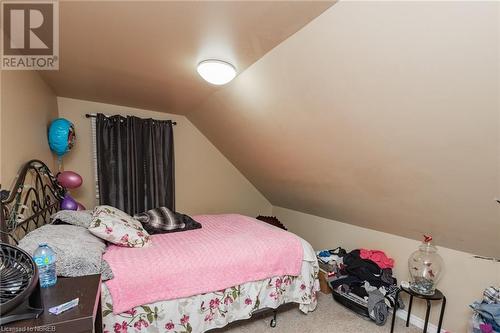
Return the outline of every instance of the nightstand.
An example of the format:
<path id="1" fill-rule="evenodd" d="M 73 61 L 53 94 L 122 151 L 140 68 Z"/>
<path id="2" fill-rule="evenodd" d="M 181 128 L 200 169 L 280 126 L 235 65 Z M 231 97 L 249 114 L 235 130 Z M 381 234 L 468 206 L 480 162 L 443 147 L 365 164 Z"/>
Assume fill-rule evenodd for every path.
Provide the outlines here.
<path id="1" fill-rule="evenodd" d="M 102 333 L 101 289 L 101 279 L 99 274 L 72 278 L 58 278 L 56 285 L 48 288 L 41 288 L 41 295 L 44 311 L 37 319 L 24 320 L 11 323 L 2 327 L 2 331 L 13 331 L 39 332 L 41 331 L 63 333 L 67 332 L 76 333 L 91 332 Z M 79 297 L 79 302 L 78 306 L 58 315 L 53 315 L 47 310 L 52 307 L 69 301 Z"/>
<path id="2" fill-rule="evenodd" d="M 413 300 L 414 296 L 415 297 L 426 300 L 427 305 L 423 331 L 425 333 L 427 333 L 427 329 L 429 321 L 429 316 L 431 308 L 431 301 L 442 301 L 439 320 L 437 328 L 437 332 L 441 332 L 441 330 L 446 303 L 446 298 L 440 290 L 436 289 L 434 295 L 423 295 L 416 292 L 408 288 L 401 286 L 394 299 L 397 300 L 400 293 L 403 292 L 407 293 L 410 297 L 407 316 L 406 327 L 408 327 L 410 319 Z M 391 326 L 391 333 L 394 331 L 395 315 L 393 315 Z M 395 314 L 398 309 L 398 303 L 396 300 L 393 314 Z"/>

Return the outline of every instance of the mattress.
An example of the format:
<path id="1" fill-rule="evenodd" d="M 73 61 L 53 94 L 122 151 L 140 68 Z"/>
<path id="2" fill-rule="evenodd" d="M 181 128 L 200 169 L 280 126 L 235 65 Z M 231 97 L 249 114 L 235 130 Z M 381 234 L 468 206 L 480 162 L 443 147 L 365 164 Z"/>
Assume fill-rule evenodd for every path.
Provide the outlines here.
<path id="1" fill-rule="evenodd" d="M 113 305 L 111 296 L 105 284 L 102 285 L 102 305 L 104 332 L 182 332 L 201 333 L 213 329 L 222 327 L 234 321 L 250 318 L 253 312 L 261 309 L 274 308 L 286 303 L 297 303 L 302 312 L 307 313 L 314 310 L 317 304 L 317 294 L 319 287 L 317 276 L 319 269 L 315 254 L 310 244 L 301 238 L 301 242 L 304 252 L 300 274 L 296 276 L 283 275 L 257 281 L 248 282 L 218 291 L 195 295 L 189 297 L 151 303 L 138 306 L 119 314 L 113 314 Z"/>

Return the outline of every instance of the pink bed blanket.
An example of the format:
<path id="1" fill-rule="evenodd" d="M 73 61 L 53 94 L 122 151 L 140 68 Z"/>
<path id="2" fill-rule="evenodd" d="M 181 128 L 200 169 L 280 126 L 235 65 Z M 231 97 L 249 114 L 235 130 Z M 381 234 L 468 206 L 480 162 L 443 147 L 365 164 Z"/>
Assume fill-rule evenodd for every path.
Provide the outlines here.
<path id="1" fill-rule="evenodd" d="M 152 236 L 152 246 L 144 248 L 128 248 L 111 245 L 103 256 L 109 264 L 115 277 L 105 283 L 113 299 L 113 313 L 118 314 L 137 306 L 158 301 L 187 297 L 198 294 L 217 291 L 247 282 L 260 280 L 281 275 L 299 276 L 302 263 L 303 249 L 299 238 L 293 234 L 264 224 L 254 219 L 241 215 L 229 214 L 225 215 L 202 215 L 192 217 L 202 225 L 201 229 Z"/>

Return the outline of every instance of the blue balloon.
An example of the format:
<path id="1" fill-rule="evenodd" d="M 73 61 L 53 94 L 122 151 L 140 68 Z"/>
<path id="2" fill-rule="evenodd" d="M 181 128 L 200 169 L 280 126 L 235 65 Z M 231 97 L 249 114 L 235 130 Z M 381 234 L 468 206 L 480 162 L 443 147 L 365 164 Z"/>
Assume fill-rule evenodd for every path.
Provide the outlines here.
<path id="1" fill-rule="evenodd" d="M 73 124 L 65 118 L 59 118 L 54 120 L 51 124 L 49 128 L 48 135 L 48 139 L 50 148 L 57 156 L 61 157 L 73 147 L 74 143 L 76 137 Z"/>

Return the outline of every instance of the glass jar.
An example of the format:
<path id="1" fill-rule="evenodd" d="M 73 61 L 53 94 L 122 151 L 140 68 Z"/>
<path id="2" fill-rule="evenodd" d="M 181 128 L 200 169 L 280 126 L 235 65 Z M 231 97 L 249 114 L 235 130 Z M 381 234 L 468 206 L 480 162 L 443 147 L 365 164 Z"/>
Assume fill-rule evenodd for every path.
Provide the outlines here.
<path id="1" fill-rule="evenodd" d="M 410 289 L 417 293 L 424 295 L 433 295 L 435 292 L 436 286 L 443 272 L 444 267 L 444 263 L 441 256 L 437 252 L 437 248 L 431 244 L 432 238 L 431 236 L 424 235 L 424 240 L 417 251 L 411 254 L 408 260 L 408 264 L 410 276 Z"/>

